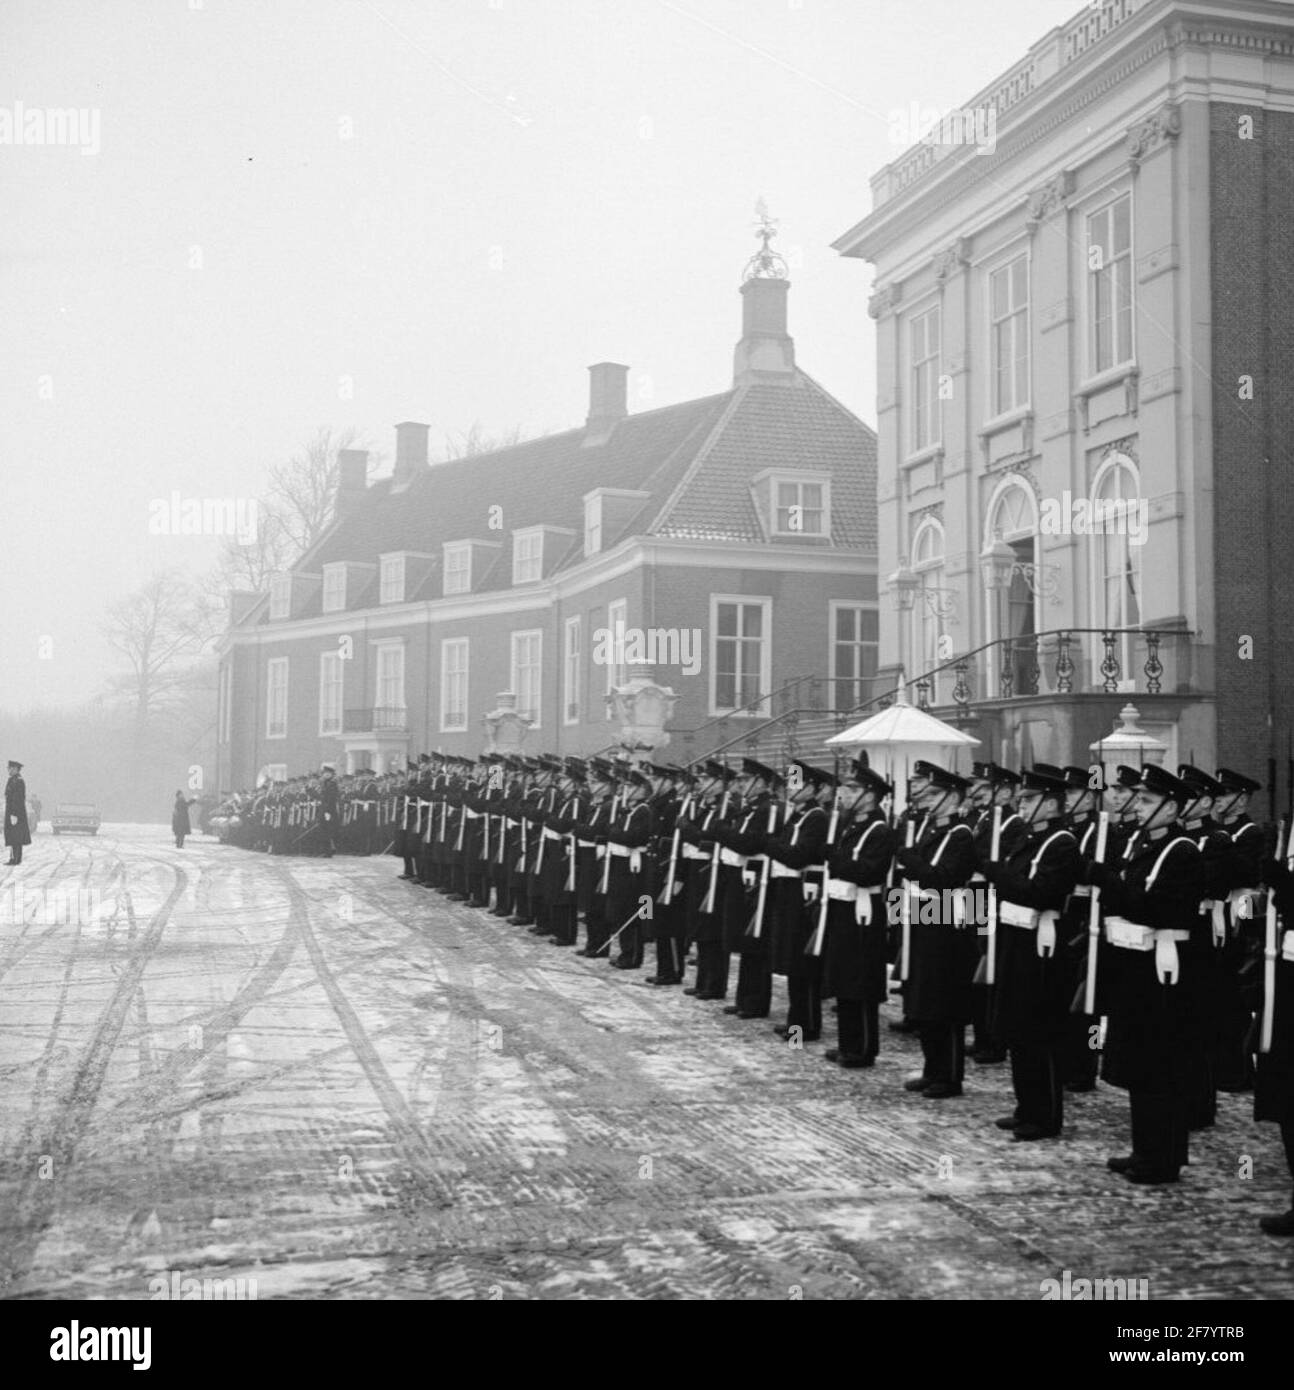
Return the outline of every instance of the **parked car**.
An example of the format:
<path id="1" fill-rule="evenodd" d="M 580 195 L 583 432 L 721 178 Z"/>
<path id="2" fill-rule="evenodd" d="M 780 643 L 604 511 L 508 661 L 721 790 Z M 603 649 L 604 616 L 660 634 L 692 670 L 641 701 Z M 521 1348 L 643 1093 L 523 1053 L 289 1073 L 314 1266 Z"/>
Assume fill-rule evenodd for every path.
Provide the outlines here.
<path id="1" fill-rule="evenodd" d="M 65 832 L 96 834 L 102 823 L 97 805 L 88 803 L 58 803 L 49 820 L 55 836 Z"/>

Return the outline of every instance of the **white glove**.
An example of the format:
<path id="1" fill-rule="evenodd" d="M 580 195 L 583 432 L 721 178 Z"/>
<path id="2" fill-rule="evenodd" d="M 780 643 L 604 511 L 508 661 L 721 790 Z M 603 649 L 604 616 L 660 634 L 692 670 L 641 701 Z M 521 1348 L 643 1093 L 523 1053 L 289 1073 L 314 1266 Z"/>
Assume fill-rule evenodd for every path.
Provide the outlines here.
<path id="1" fill-rule="evenodd" d="M 10 815 L 9 820 L 9 825 L 16 825 L 18 822 L 16 815 Z"/>

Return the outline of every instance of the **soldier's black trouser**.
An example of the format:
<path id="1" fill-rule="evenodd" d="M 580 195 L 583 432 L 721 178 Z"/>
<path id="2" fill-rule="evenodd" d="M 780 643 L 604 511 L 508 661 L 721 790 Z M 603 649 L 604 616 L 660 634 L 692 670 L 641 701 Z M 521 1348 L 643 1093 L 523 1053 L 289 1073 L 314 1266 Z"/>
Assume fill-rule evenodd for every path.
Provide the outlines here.
<path id="1" fill-rule="evenodd" d="M 879 1053 L 879 1008 L 877 1004 L 855 999 L 837 998 L 838 1047 L 841 1057 L 862 1057 L 873 1061 Z"/>
<path id="2" fill-rule="evenodd" d="M 698 942 L 696 946 L 697 968 L 695 989 L 698 996 L 718 998 L 726 997 L 729 978 L 729 955 L 722 942 Z"/>
<path id="3" fill-rule="evenodd" d="M 1099 1049 L 1093 1045 L 1094 1031 L 1099 1026 L 1097 1017 L 1080 1013 L 1067 1014 L 1060 1043 L 1060 1064 L 1063 1081 L 1085 1087 L 1096 1082 L 1099 1069 L 1100 1055 Z"/>
<path id="4" fill-rule="evenodd" d="M 1132 1149 L 1139 1167 L 1159 1175 L 1175 1175 L 1188 1160 L 1187 1102 L 1182 1090 L 1150 1091 L 1135 1089 L 1129 1091 L 1132 1138 Z"/>
<path id="5" fill-rule="evenodd" d="M 788 1010 L 786 1024 L 788 1028 L 801 1027 L 805 1041 L 820 1037 L 822 1010 L 821 985 L 820 971 L 788 977 Z"/>
<path id="6" fill-rule="evenodd" d="M 772 976 L 767 951 L 752 951 L 748 950 L 740 954 L 735 1003 L 740 1013 L 756 1017 L 768 1017 L 771 1008 Z"/>
<path id="7" fill-rule="evenodd" d="M 549 910 L 549 920 L 551 927 L 551 933 L 555 941 L 564 945 L 573 945 L 577 939 L 578 921 L 575 904 L 573 903 L 553 904 Z"/>
<path id="8" fill-rule="evenodd" d="M 919 1033 L 924 1059 L 923 1076 L 929 1083 L 939 1082 L 960 1087 L 964 1081 L 965 1063 L 965 1024 L 940 1021 L 919 1023 Z"/>
<path id="9" fill-rule="evenodd" d="M 1059 1134 L 1063 1126 L 1064 1080 L 1058 1038 L 1009 1043 L 1009 1055 L 1013 1086 L 1016 1100 L 1015 1117 L 1019 1123 L 1034 1125 L 1049 1134 Z"/>

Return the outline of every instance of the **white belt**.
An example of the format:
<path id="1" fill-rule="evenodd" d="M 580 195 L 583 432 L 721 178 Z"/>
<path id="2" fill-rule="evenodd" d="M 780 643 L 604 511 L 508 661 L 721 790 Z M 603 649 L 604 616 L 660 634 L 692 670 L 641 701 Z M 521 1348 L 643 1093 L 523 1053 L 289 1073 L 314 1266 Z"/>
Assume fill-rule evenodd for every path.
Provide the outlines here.
<path id="1" fill-rule="evenodd" d="M 859 893 L 859 886 L 855 883 L 828 877 L 827 884 L 827 896 L 829 900 L 838 901 L 855 901 Z"/>
<path id="2" fill-rule="evenodd" d="M 468 808 L 462 808 L 467 819 L 475 819 L 480 818 L 480 813 L 477 812 Z"/>
<path id="3" fill-rule="evenodd" d="M 727 866 L 744 867 L 748 857 L 728 848 L 720 847 L 720 863 Z M 774 864 L 774 873 L 778 866 Z M 795 873 L 788 869 L 787 873 Z"/>
<path id="4" fill-rule="evenodd" d="M 987 881 L 984 875 L 977 872 L 972 874 L 968 882 L 971 883 L 979 883 Z"/>
<path id="5" fill-rule="evenodd" d="M 419 811 L 420 811 L 432 805 L 430 801 L 419 799 L 417 803 Z"/>
<path id="6" fill-rule="evenodd" d="M 776 878 L 799 878 L 801 871 L 773 860 L 770 866 L 770 876 Z"/>
<path id="7" fill-rule="evenodd" d="M 1190 931 L 1178 929 L 1157 929 L 1116 916 L 1108 916 L 1105 920 L 1107 941 L 1118 947 L 1143 952 L 1154 951 L 1156 971 L 1160 983 L 1176 983 L 1180 976 L 1180 966 L 1176 943 L 1190 940 Z"/>
<path id="8" fill-rule="evenodd" d="M 564 838 L 560 832 L 547 827 L 545 827 L 543 832 L 545 839 L 558 840 Z"/>
<path id="9" fill-rule="evenodd" d="M 1036 944 L 1038 957 L 1049 958 L 1054 954 L 1056 942 L 1056 923 L 1060 914 L 1053 910 L 1034 910 L 1009 901 L 1000 901 L 998 911 L 999 919 L 1009 925 L 1037 932 Z"/>
<path id="10" fill-rule="evenodd" d="M 577 847 L 580 849 L 591 849 L 595 848 L 595 842 L 593 841 L 577 840 Z"/>
<path id="11" fill-rule="evenodd" d="M 632 848 L 622 844 L 612 842 L 607 844 L 607 849 L 613 857 L 630 859 L 630 872 L 635 873 L 641 872 L 642 862 L 642 850 L 638 848 Z"/>
<path id="12" fill-rule="evenodd" d="M 1090 898 L 1093 885 L 1087 884 L 1078 884 L 1072 890 L 1071 896 L 1081 898 Z"/>
<path id="13" fill-rule="evenodd" d="M 691 844 L 683 844 L 681 848 L 682 857 L 687 859 L 700 860 L 708 860 L 712 857 L 710 854 L 696 846 Z"/>

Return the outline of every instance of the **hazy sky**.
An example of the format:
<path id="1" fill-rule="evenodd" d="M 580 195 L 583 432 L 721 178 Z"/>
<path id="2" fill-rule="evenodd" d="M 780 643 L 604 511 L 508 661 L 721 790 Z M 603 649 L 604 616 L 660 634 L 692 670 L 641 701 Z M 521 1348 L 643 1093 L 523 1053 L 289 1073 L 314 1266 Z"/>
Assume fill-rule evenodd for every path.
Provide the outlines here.
<path id="1" fill-rule="evenodd" d="M 100 638 L 102 608 L 162 567 L 207 568 L 215 542 L 149 534 L 152 498 L 256 497 L 268 464 L 291 453 L 318 425 L 357 426 L 371 444 L 392 454 L 396 420 L 429 421 L 434 442 L 472 426 L 542 432 L 583 422 L 590 362 L 628 362 L 632 410 L 727 389 L 740 318 L 737 290 L 759 194 L 781 224 L 780 248 L 792 263 L 791 325 L 801 366 L 874 425 L 874 325 L 865 312 L 871 268 L 837 257 L 828 244 L 870 209 L 869 177 L 899 152 L 888 140 L 887 114 L 896 107 L 959 105 L 1080 7 L 1072 0 L 314 0 L 6 0 L 0 11 L 0 111 L 74 107 L 97 113 L 90 154 L 73 147 L 0 144 L 0 599 L 0 708 L 80 701 L 100 688 L 111 660 Z"/>

